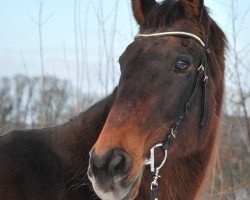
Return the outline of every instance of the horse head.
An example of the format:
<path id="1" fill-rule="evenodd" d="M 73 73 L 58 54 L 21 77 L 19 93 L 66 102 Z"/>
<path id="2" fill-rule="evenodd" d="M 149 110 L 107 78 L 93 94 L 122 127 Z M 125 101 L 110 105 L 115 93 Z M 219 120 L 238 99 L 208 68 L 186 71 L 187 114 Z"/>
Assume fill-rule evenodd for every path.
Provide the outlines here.
<path id="1" fill-rule="evenodd" d="M 186 157 L 200 150 L 204 150 L 214 137 L 217 122 L 220 115 L 221 106 L 223 95 L 224 54 L 225 42 L 225 35 L 210 17 L 202 0 L 170 0 L 158 3 L 154 0 L 132 0 L 132 5 L 135 18 L 139 25 L 140 31 L 138 35 L 121 56 L 119 60 L 121 72 L 116 99 L 99 138 L 90 152 L 90 160 L 88 174 L 97 195 L 104 200 L 118 200 L 133 199 L 137 196 L 145 169 L 145 164 L 148 160 L 150 150 L 156 143 L 167 145 L 168 159 Z M 155 160 L 161 162 L 164 151 L 158 151 Z"/>

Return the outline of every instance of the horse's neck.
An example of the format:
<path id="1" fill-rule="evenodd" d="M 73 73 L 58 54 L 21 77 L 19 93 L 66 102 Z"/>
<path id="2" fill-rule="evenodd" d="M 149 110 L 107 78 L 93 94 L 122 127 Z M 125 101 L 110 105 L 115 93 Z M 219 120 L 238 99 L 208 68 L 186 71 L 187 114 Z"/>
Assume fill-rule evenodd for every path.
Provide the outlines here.
<path id="1" fill-rule="evenodd" d="M 61 159 L 62 160 L 69 165 L 74 166 L 78 166 L 83 164 L 88 161 L 88 153 L 91 147 L 94 143 L 98 136 L 98 132 L 91 131 L 85 124 L 84 121 L 86 119 L 82 119 L 82 117 L 78 117 L 80 118 L 75 121 L 73 121 L 59 127 L 55 127 L 51 129 L 48 138 L 47 136 L 47 141 L 50 146 Z"/>
<path id="2" fill-rule="evenodd" d="M 172 157 L 169 158 L 160 172 L 161 178 L 159 178 L 160 199 L 169 200 L 190 200 L 199 199 L 198 196 L 201 192 L 205 181 L 212 163 L 214 161 L 213 156 L 214 158 L 216 152 L 215 145 L 215 141 L 211 140 L 207 147 L 202 150 L 193 153 L 188 156 L 176 158 Z M 141 189 L 138 200 L 147 199 L 149 198 L 150 186 L 152 179 L 152 175 L 147 170 L 145 177 L 144 184 Z"/>

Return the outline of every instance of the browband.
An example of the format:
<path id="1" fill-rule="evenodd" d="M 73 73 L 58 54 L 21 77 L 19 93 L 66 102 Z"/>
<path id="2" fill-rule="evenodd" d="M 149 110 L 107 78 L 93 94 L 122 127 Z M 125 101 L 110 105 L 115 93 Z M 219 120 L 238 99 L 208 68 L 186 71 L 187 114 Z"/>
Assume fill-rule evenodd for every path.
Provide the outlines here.
<path id="1" fill-rule="evenodd" d="M 188 32 L 180 32 L 176 31 L 178 32 L 163 32 L 159 33 L 145 34 L 137 34 L 135 37 L 135 39 L 142 37 L 153 37 L 168 36 L 183 36 L 190 37 L 197 41 L 198 43 L 204 47 L 206 47 L 206 46 L 202 39 L 196 35 Z"/>

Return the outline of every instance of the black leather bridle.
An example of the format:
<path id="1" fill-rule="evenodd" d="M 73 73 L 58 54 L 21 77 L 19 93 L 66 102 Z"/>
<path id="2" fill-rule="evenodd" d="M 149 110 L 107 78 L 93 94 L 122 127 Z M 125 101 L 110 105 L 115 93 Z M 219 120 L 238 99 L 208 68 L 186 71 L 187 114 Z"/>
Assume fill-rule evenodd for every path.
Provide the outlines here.
<path id="1" fill-rule="evenodd" d="M 167 156 L 168 151 L 172 143 L 178 135 L 180 128 L 188 113 L 197 93 L 199 87 L 199 83 L 202 84 L 202 96 L 201 109 L 200 124 L 200 128 L 203 128 L 205 124 L 205 117 L 207 101 L 207 92 L 208 78 L 207 71 L 208 59 L 208 55 L 210 52 L 209 45 L 208 47 L 209 35 L 205 44 L 202 39 L 196 35 L 191 33 L 185 32 L 181 32 L 167 32 L 148 34 L 138 34 L 135 39 L 139 38 L 160 37 L 173 36 L 178 37 L 182 37 L 194 39 L 196 41 L 202 46 L 204 50 L 200 65 L 197 70 L 197 73 L 193 85 L 191 94 L 188 101 L 185 105 L 184 110 L 180 117 L 178 119 L 175 124 L 172 128 L 170 133 L 168 133 L 166 139 L 161 143 L 157 144 L 151 148 L 150 153 L 150 157 L 145 163 L 145 165 L 150 165 L 151 172 L 154 174 L 153 179 L 150 190 L 150 200 L 158 200 L 159 192 L 159 188 L 158 179 L 160 176 L 159 174 L 160 170 L 166 162 Z M 155 165 L 155 149 L 160 148 L 164 151 L 164 158 L 160 165 L 158 166 Z"/>

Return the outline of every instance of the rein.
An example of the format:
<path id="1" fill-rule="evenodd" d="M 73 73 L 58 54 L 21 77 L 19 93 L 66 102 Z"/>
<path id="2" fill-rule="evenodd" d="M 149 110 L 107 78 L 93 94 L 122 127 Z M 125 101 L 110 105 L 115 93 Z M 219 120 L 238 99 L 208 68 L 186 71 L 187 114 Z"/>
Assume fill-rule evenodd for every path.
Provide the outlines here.
<path id="1" fill-rule="evenodd" d="M 203 47 L 204 51 L 200 66 L 198 67 L 197 72 L 192 89 L 192 92 L 187 103 L 186 104 L 183 112 L 175 124 L 171 129 L 171 132 L 167 136 L 165 140 L 161 143 L 157 144 L 151 148 L 150 153 L 150 157 L 145 163 L 145 165 L 150 165 L 150 169 L 153 174 L 153 180 L 151 184 L 150 191 L 150 200 L 158 200 L 159 194 L 160 193 L 159 188 L 158 180 L 160 177 L 159 173 L 161 168 L 163 167 L 167 159 L 168 151 L 172 143 L 176 138 L 180 128 L 185 118 L 188 114 L 191 105 L 197 93 L 198 85 L 201 81 L 202 87 L 202 103 L 201 101 L 202 106 L 200 120 L 200 129 L 205 125 L 205 112 L 207 91 L 208 79 L 206 68 L 207 64 L 207 57 L 211 50 L 208 47 L 208 41 L 206 45 L 201 38 L 194 34 L 187 32 L 160 32 L 162 33 L 144 34 L 140 34 L 136 35 L 135 39 L 141 38 L 160 37 L 173 36 L 180 37 L 184 37 L 193 39 L 197 42 Z M 156 166 L 155 161 L 155 150 L 160 147 L 164 152 L 164 156 L 163 160 L 159 166 Z"/>

